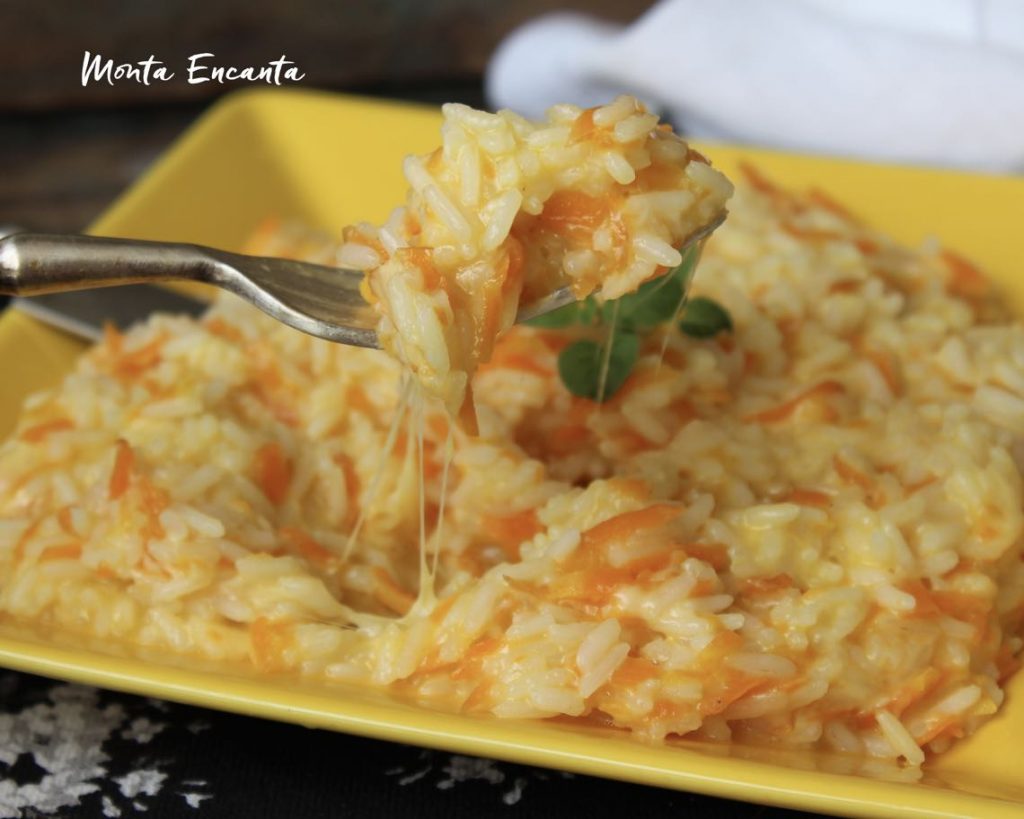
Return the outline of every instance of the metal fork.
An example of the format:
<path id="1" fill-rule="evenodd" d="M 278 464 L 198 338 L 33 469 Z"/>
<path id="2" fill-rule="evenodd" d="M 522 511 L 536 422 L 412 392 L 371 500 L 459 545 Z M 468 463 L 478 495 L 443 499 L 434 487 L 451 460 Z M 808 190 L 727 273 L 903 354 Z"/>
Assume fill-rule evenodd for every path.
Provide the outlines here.
<path id="1" fill-rule="evenodd" d="M 217 286 L 244 298 L 269 315 L 300 331 L 328 340 L 363 347 L 380 347 L 374 328 L 378 316 L 360 294 L 363 272 L 285 259 L 249 256 L 196 245 L 74 235 L 15 233 L 0 239 L 0 295 L 23 297 L 75 290 L 161 281 L 195 281 Z M 525 321 L 568 304 L 575 298 L 567 286 L 519 307 L 516 321 Z M 686 238 L 683 248 L 706 239 L 725 219 L 724 213 Z"/>

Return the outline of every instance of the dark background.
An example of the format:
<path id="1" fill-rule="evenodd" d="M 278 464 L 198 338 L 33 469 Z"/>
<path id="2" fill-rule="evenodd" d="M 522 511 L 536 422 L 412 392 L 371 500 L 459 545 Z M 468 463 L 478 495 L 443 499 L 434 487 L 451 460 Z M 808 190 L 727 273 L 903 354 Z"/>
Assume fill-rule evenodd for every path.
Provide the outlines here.
<path id="1" fill-rule="evenodd" d="M 324 0 L 233 0 L 202 4 L 180 0 L 98 0 L 90 2 L 0 1 L 0 163 L 0 221 L 46 231 L 79 231 L 87 225 L 218 96 L 231 88 L 208 83 L 191 87 L 182 79 L 188 55 L 214 51 L 217 65 L 261 66 L 285 53 L 307 75 L 301 85 L 434 103 L 453 100 L 483 107 L 483 72 L 492 49 L 515 26 L 548 10 L 576 10 L 627 23 L 652 4 L 646 0 L 499 3 L 492 0 L 396 0 L 361 4 Z M 98 701 L 169 724 L 146 749 L 177 782 L 203 781 L 213 796 L 192 809 L 172 786 L 132 807 L 110 781 L 63 816 L 103 816 L 105 794 L 128 816 L 144 808 L 147 816 L 409 816 L 605 816 L 796 817 L 805 814 L 504 764 L 487 769 L 484 776 L 444 787 L 451 755 L 103 692 Z M 80 86 L 84 50 L 129 63 L 154 55 L 177 73 L 175 80 L 146 87 L 129 82 Z M 50 696 L 50 681 L 8 672 L 0 689 L 0 714 L 17 714 Z M 111 775 L 137 766 L 140 749 L 127 741 L 104 742 Z M 23 783 L 38 781 L 44 772 L 25 754 L 12 767 L 0 762 L 0 778 Z M 523 795 L 511 806 L 504 798 L 518 787 Z M 188 726 L 208 726 L 196 734 Z"/>
<path id="2" fill-rule="evenodd" d="M 300 86 L 435 102 L 456 101 L 483 105 L 482 75 L 490 54 L 506 33 L 527 20 L 554 9 L 582 11 L 613 21 L 630 22 L 652 4 L 650 0 L 526 0 L 514 4 L 492 0 L 380 0 L 358 3 L 341 0 L 163 0 L 0 0 L 0 162 L 0 223 L 21 224 L 38 230 L 71 231 L 82 229 L 217 96 L 231 89 L 213 82 L 190 86 L 183 77 L 189 55 L 213 51 L 217 65 L 261 66 L 285 53 L 306 75 Z M 131 82 L 80 84 L 84 51 L 132 64 L 153 55 L 177 74 L 173 80 L 145 86 Z"/>

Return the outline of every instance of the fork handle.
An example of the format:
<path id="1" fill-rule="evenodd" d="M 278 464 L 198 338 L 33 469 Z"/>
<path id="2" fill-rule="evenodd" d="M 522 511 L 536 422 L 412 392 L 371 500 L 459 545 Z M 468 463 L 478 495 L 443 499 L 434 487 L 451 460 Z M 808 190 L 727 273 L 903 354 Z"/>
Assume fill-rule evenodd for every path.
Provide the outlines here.
<path id="1" fill-rule="evenodd" d="M 62 235 L 15 233 L 0 240 L 0 295 L 23 296 L 118 285 L 173 280 L 211 281 L 216 275 L 217 262 L 203 249 L 194 245 L 161 243 L 80 235 Z"/>

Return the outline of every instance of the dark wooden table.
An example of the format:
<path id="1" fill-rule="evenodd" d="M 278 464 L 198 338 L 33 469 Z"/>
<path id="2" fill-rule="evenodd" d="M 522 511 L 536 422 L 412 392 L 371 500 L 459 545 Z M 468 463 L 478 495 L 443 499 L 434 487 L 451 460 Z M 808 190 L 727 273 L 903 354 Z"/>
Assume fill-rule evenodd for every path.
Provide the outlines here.
<path id="1" fill-rule="evenodd" d="M 413 747 L 335 734 L 63 684 L 12 672 L 0 672 L 0 816 L 63 816 L 112 817 L 125 816 L 296 817 L 384 816 L 475 817 L 481 816 L 562 817 L 568 812 L 591 817 L 645 816 L 756 817 L 779 819 L 805 814 L 423 750 Z M 0 221 L 48 231 L 78 231 L 88 224 L 182 132 L 208 103 L 190 103 L 75 113 L 25 113 L 0 119 Z M 483 104 L 480 82 L 436 84 L 400 94 L 390 86 L 362 89 L 371 93 L 430 102 L 457 100 L 478 106 Z"/>

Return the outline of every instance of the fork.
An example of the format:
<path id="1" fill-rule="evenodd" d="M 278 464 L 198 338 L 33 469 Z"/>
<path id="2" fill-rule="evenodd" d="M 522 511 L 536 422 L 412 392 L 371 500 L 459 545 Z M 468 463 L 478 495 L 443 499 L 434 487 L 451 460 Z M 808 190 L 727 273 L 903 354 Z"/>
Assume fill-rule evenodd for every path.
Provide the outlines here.
<path id="1" fill-rule="evenodd" d="M 27 297 L 57 292 L 162 281 L 195 281 L 216 286 L 240 296 L 271 316 L 300 331 L 335 342 L 364 347 L 380 347 L 375 330 L 378 316 L 360 293 L 363 272 L 286 259 L 243 255 L 203 246 L 78 235 L 14 233 L 0 239 L 0 295 Z M 576 298 L 566 286 L 519 307 L 516 320 L 520 323 L 571 303 Z M 707 238 L 726 218 L 724 213 L 692 233 L 683 243 L 681 250 Z"/>

